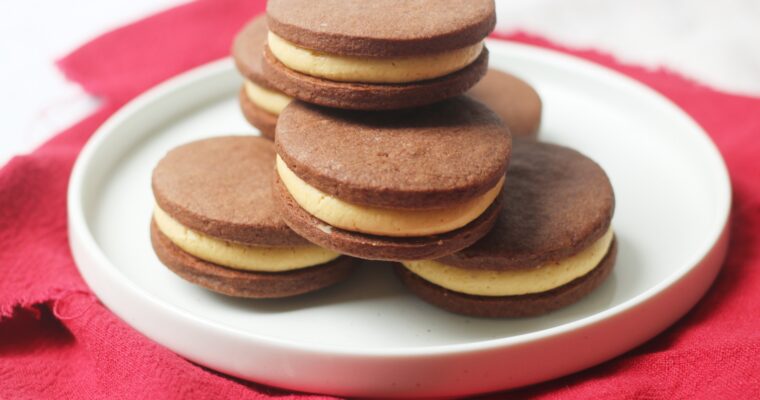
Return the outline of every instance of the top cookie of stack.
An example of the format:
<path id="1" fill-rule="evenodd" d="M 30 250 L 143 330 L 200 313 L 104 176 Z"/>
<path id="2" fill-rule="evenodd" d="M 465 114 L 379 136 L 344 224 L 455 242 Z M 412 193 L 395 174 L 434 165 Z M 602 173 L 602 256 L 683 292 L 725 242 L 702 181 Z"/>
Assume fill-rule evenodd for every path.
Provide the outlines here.
<path id="1" fill-rule="evenodd" d="M 458 0 L 414 1 L 374 0 L 370 2 L 355 0 L 346 1 L 270 0 L 267 7 L 268 37 L 261 63 L 262 72 L 269 86 L 291 97 L 311 103 L 336 108 L 362 110 L 382 110 L 408 108 L 430 104 L 464 93 L 481 79 L 487 71 L 488 53 L 482 42 L 493 29 L 496 21 L 493 0 Z"/>

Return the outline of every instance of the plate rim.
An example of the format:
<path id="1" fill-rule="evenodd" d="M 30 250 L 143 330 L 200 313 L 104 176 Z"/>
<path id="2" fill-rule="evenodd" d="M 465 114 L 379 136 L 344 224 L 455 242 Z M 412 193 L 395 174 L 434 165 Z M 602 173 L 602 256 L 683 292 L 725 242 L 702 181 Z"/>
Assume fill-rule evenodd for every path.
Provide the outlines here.
<path id="1" fill-rule="evenodd" d="M 157 298 L 123 275 L 101 249 L 88 225 L 83 206 L 86 173 L 97 151 L 113 129 L 147 105 L 187 85 L 234 70 L 232 59 L 226 58 L 205 64 L 171 78 L 146 91 L 126 104 L 103 123 L 89 139 L 78 156 L 70 177 L 67 195 L 67 209 L 70 247 L 74 253 L 74 239 L 98 264 L 108 266 L 104 270 L 112 280 L 120 282 L 126 290 L 175 316 L 237 338 L 263 345 L 310 353 L 374 358 L 427 357 L 486 351 L 540 341 L 592 326 L 616 315 L 625 313 L 648 302 L 678 282 L 703 262 L 718 245 L 729 221 L 732 197 L 731 184 L 726 164 L 716 146 L 709 136 L 686 112 L 660 93 L 641 82 L 597 63 L 549 49 L 523 44 L 488 39 L 487 44 L 490 48 L 501 48 L 505 51 L 524 53 L 533 58 L 543 58 L 586 74 L 592 73 L 599 78 L 649 97 L 691 127 L 706 151 L 712 155 L 715 170 L 721 182 L 721 187 L 716 189 L 720 216 L 710 227 L 704 243 L 698 244 L 692 256 L 666 278 L 626 301 L 593 314 L 552 327 L 513 336 L 462 343 L 409 347 L 364 348 L 313 343 L 277 338 L 250 332 L 198 316 L 173 304 Z M 75 255 L 75 263 L 81 275 L 85 275 L 80 262 Z M 104 301 L 105 305 L 117 316 L 122 317 Z M 96 289 L 90 288 L 97 296 Z"/>

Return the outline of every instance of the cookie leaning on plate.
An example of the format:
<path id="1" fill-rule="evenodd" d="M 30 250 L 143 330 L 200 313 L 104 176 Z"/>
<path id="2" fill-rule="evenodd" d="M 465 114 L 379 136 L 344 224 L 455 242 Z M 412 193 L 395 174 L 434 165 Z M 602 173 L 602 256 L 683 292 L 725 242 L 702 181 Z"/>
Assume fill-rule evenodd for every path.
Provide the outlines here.
<path id="1" fill-rule="evenodd" d="M 405 2 L 390 0 L 373 1 L 370 7 L 365 0 L 323 1 L 299 0 L 269 0 L 267 7 L 269 33 L 262 66 L 265 77 L 272 86 L 292 97 L 308 102 L 336 108 L 370 110 L 395 109 L 426 105 L 463 93 L 479 81 L 486 72 L 489 55 L 482 42 L 495 26 L 495 8 L 493 0 L 436 0 Z"/>
<path id="2" fill-rule="evenodd" d="M 614 194 L 606 174 L 596 163 L 574 150 L 552 144 L 520 141 L 515 144 L 503 191 L 505 205 L 492 231 L 471 247 L 434 261 L 407 261 L 397 267 L 397 273 L 411 290 L 426 301 L 452 312 L 480 317 L 511 317 L 539 315 L 569 305 L 589 293 L 603 282 L 613 268 L 618 250 L 610 224 L 614 209 Z"/>
<path id="3" fill-rule="evenodd" d="M 266 44 L 268 30 L 265 16 L 261 15 L 249 22 L 235 37 L 232 48 L 232 57 L 239 72 L 246 79 L 239 95 L 239 100 L 242 112 L 248 122 L 260 130 L 262 135 L 270 139 L 274 138 L 277 118 L 282 109 L 293 99 L 271 86 L 264 77 L 261 64 L 263 51 Z"/>
<path id="4" fill-rule="evenodd" d="M 500 194 L 511 149 L 511 137 L 504 123 L 487 107 L 464 95 L 429 106 L 406 110 L 371 112 L 332 109 L 295 101 L 284 109 L 278 121 L 275 143 L 278 152 L 275 191 L 283 208 L 283 218 L 292 229 L 312 242 L 339 252 L 367 259 L 398 260 L 437 258 L 465 248 L 487 233 L 493 224 L 502 206 Z"/>
<path id="5" fill-rule="evenodd" d="M 485 104 L 501 117 L 510 130 L 514 139 L 537 139 L 542 115 L 542 100 L 534 88 L 526 82 L 514 75 L 496 69 L 490 68 L 482 80 L 466 94 Z"/>
<path id="6" fill-rule="evenodd" d="M 354 267 L 354 260 L 311 244 L 291 230 L 279 217 L 271 192 L 275 155 L 272 143 L 266 139 L 249 136 L 227 136 L 196 141 L 173 149 L 158 164 L 153 171 L 152 186 L 156 204 L 151 225 L 151 239 L 156 254 L 165 265 L 182 278 L 213 291 L 236 297 L 269 298 L 285 297 L 313 291 L 336 283 L 347 277 Z"/>

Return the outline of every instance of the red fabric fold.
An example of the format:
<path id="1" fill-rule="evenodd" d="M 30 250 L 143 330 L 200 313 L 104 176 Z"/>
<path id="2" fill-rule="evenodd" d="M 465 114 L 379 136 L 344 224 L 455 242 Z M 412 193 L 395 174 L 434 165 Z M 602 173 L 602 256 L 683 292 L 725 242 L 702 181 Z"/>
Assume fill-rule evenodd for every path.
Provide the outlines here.
<path id="1" fill-rule="evenodd" d="M 111 101 L 124 102 L 148 88 L 181 72 L 228 55 L 232 39 L 237 32 L 251 17 L 264 11 L 265 1 L 205 0 L 183 5 L 105 34 L 91 41 L 59 61 L 58 65 L 68 78 L 81 84 L 89 93 Z"/>
<path id="2" fill-rule="evenodd" d="M 16 157 L 0 170 L 0 398 L 221 398 L 322 397 L 285 392 L 231 378 L 190 363 L 137 333 L 108 311 L 91 293 L 77 272 L 67 244 L 65 198 L 69 174 L 77 154 L 94 130 L 125 102 L 155 84 L 198 65 L 227 55 L 232 37 L 245 21 L 264 9 L 263 1 L 205 0 L 184 5 L 101 36 L 58 62 L 65 74 L 102 100 L 102 107 L 91 116 L 63 132 L 29 155 Z M 702 301 L 678 323 L 648 343 L 609 362 L 565 378 L 492 397 L 575 398 L 606 397 L 627 398 L 760 398 L 760 284 L 760 100 L 718 92 L 665 70 L 649 70 L 616 62 L 613 58 L 593 51 L 564 49 L 537 37 L 516 34 L 499 37 L 570 53 L 613 68 L 654 88 L 681 106 L 708 131 L 726 159 L 734 188 L 734 205 L 729 256 L 717 282 Z"/>

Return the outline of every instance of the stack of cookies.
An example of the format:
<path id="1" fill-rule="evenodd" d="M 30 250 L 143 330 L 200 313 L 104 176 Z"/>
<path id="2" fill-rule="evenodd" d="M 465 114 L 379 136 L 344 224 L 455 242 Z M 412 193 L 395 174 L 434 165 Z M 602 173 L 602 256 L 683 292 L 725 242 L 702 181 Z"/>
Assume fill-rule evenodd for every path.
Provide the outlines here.
<path id="1" fill-rule="evenodd" d="M 183 278 L 214 291 L 233 296 L 260 298 L 285 297 L 313 291 L 346 279 L 361 259 L 393 261 L 398 276 L 412 292 L 430 303 L 455 313 L 487 317 L 529 316 L 542 314 L 572 303 L 600 285 L 615 264 L 616 246 L 610 224 L 614 208 L 614 195 L 608 177 L 597 164 L 574 150 L 534 140 L 541 122 L 541 100 L 528 84 L 509 74 L 488 68 L 488 51 L 483 42 L 495 25 L 494 0 L 345 1 L 269 0 L 267 15 L 251 21 L 237 36 L 231 51 L 244 81 L 239 97 L 242 114 L 270 140 L 250 136 L 213 138 L 184 145 L 170 152 L 154 170 L 153 189 L 157 204 L 152 223 L 152 243 L 161 261 Z"/>

